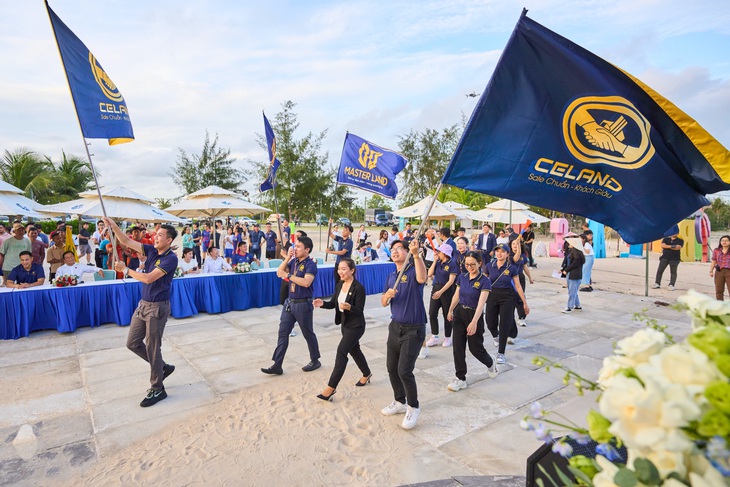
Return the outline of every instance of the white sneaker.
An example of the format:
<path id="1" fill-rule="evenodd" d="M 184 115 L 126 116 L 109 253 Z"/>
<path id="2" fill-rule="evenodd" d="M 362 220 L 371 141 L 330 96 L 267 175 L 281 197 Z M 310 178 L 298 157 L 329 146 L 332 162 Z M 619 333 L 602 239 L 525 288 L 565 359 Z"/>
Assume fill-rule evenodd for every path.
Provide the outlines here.
<path id="1" fill-rule="evenodd" d="M 524 319 L 520 319 L 522 320 L 519 320 L 519 326 L 524 327 L 528 326 L 527 325 L 525 320 Z"/>
<path id="2" fill-rule="evenodd" d="M 669 285 L 668 288 L 669 291 L 671 291 L 675 290 L 675 287 L 673 285 Z"/>
<path id="3" fill-rule="evenodd" d="M 440 338 L 438 335 L 434 335 L 426 342 L 426 346 L 429 347 L 435 346 L 439 344 Z"/>
<path id="4" fill-rule="evenodd" d="M 497 364 L 495 361 L 492 366 L 488 368 L 488 374 L 490 379 L 496 378 L 498 374 L 498 369 Z"/>
<path id="5" fill-rule="evenodd" d="M 467 384 L 466 381 L 457 378 L 451 382 L 447 387 L 450 391 L 457 392 L 462 389 L 463 389 L 467 388 Z"/>
<path id="6" fill-rule="evenodd" d="M 660 287 L 660 285 L 655 283 L 652 286 L 653 289 L 659 289 Z"/>
<path id="7" fill-rule="evenodd" d="M 394 400 L 393 402 L 381 410 L 382 414 L 387 416 L 405 413 L 407 410 L 407 406 L 404 404 Z"/>
<path id="8" fill-rule="evenodd" d="M 499 347 L 499 339 L 495 337 L 494 339 L 493 337 L 493 342 L 495 347 Z"/>
<path id="9" fill-rule="evenodd" d="M 510 337 L 508 337 L 507 342 L 507 344 L 514 344 L 514 339 Z"/>
<path id="10" fill-rule="evenodd" d="M 497 356 L 496 360 L 496 364 L 504 364 L 506 363 L 506 359 L 504 354 L 502 354 L 498 353 Z"/>
<path id="11" fill-rule="evenodd" d="M 446 337 L 443 342 L 442 345 L 442 347 L 451 347 L 452 343 L 452 338 L 450 337 Z"/>
<path id="12" fill-rule="evenodd" d="M 420 413 L 420 408 L 414 408 L 407 406 L 406 414 L 402 422 L 402 427 L 407 430 L 409 430 L 415 427 L 417 423 Z"/>
<path id="13" fill-rule="evenodd" d="M 429 349 L 426 347 L 421 347 L 421 350 L 418 356 L 419 359 L 425 359 L 429 354 Z"/>
<path id="14" fill-rule="evenodd" d="M 290 334 L 290 337 L 294 337 L 298 335 L 297 334 L 296 330 L 292 330 Z"/>

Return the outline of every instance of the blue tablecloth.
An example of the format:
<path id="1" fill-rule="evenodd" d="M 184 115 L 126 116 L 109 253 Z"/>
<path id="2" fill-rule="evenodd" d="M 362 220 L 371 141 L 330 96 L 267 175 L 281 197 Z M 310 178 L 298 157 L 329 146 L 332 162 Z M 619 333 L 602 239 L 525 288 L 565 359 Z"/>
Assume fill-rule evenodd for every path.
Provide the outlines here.
<path id="1" fill-rule="evenodd" d="M 0 339 L 15 339 L 28 336 L 33 330 L 56 329 L 60 332 L 72 332 L 83 326 L 98 326 L 104 323 L 116 323 L 124 326 L 129 325 L 132 314 L 141 296 L 141 283 L 130 279 L 122 281 L 109 281 L 94 283 L 85 283 L 74 287 L 58 288 L 47 286 L 25 290 L 5 290 L 0 293 Z M 223 274 L 190 276 L 174 279 L 171 291 L 171 313 L 174 318 L 184 318 L 203 312 L 212 314 L 278 305 L 281 282 L 274 269 L 264 269 L 244 274 Z M 396 269 L 393 263 L 371 263 L 357 266 L 356 277 L 364 286 L 368 294 L 382 293 L 388 275 Z M 313 290 L 315 297 L 330 296 L 334 290 L 333 265 L 319 266 Z"/>

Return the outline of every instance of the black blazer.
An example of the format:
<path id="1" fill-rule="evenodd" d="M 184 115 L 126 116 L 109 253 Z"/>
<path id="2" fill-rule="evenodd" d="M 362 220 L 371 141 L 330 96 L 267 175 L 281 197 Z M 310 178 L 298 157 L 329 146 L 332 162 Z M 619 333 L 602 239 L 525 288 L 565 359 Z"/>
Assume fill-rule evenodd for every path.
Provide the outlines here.
<path id="1" fill-rule="evenodd" d="M 329 301 L 323 301 L 322 309 L 336 309 L 335 319 L 335 323 L 348 328 L 365 327 L 364 309 L 366 296 L 366 292 L 362 284 L 354 278 L 346 297 L 346 302 L 351 305 L 351 309 L 348 311 L 341 312 L 337 304 L 338 297 L 345 281 L 340 281 L 336 284 L 334 293 Z"/>

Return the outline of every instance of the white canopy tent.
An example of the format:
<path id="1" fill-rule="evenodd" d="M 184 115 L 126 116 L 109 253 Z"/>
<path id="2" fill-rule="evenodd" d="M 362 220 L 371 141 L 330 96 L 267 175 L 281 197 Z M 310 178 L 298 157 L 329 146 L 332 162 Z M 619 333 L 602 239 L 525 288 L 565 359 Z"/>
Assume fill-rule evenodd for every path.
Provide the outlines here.
<path id="1" fill-rule="evenodd" d="M 549 219 L 537 213 L 530 210 L 528 206 L 518 202 L 506 199 L 502 199 L 487 205 L 484 209 L 471 213 L 473 219 L 479 221 L 509 224 L 524 224 L 529 220 L 534 224 L 549 222 Z"/>
<path id="2" fill-rule="evenodd" d="M 24 196 L 22 190 L 4 181 L 0 180 L 0 215 L 16 216 L 17 215 L 39 219 L 46 217 L 38 212 L 46 207 Z"/>
<path id="3" fill-rule="evenodd" d="M 182 217 L 194 217 L 204 215 L 212 218 L 216 218 L 222 216 L 249 216 L 272 211 L 269 209 L 255 204 L 242 199 L 241 195 L 224 189 L 217 186 L 208 186 L 208 187 L 185 196 L 178 202 L 167 208 L 167 211 L 174 215 Z"/>
<path id="4" fill-rule="evenodd" d="M 431 202 L 433 196 L 428 196 L 413 205 L 403 208 L 401 208 L 393 212 L 394 217 L 422 219 Z M 438 201 L 435 202 L 429 215 L 429 219 L 438 220 L 454 220 L 462 218 L 457 213 Z"/>

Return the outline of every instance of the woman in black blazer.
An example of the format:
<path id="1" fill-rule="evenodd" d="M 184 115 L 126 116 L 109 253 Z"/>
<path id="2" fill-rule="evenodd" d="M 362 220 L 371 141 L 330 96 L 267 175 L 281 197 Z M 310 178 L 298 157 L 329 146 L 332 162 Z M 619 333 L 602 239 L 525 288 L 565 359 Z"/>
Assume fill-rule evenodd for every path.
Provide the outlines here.
<path id="1" fill-rule="evenodd" d="M 349 258 L 343 258 L 338 265 L 337 271 L 341 280 L 336 284 L 334 293 L 330 300 L 314 299 L 313 306 L 328 309 L 335 309 L 335 323 L 341 325 L 342 338 L 338 346 L 336 354 L 335 365 L 328 382 L 328 386 L 317 397 L 323 400 L 331 400 L 344 373 L 348 361 L 347 354 L 351 355 L 363 375 L 361 379 L 354 385 L 363 386 L 369 383 L 372 375 L 367 362 L 360 348 L 359 339 L 363 336 L 365 329 L 365 320 L 363 312 L 365 304 L 366 292 L 362 284 L 354 279 L 355 271 L 355 262 Z"/>

